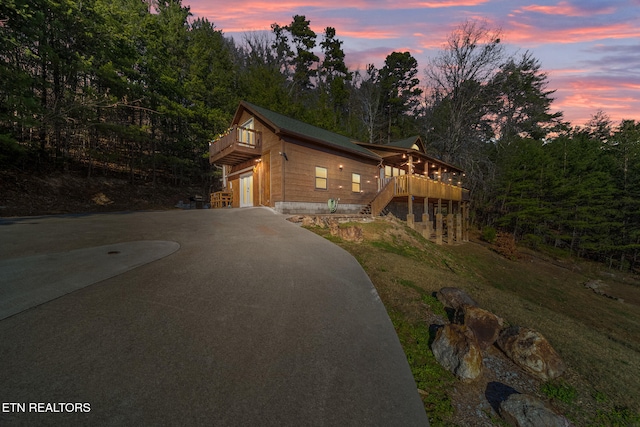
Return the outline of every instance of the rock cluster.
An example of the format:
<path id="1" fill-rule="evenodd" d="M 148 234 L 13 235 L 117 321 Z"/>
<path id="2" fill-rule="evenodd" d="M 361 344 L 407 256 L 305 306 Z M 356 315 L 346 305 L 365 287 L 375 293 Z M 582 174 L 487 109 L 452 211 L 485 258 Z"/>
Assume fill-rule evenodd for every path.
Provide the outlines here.
<path id="1" fill-rule="evenodd" d="M 438 327 L 431 348 L 437 361 L 462 381 L 469 382 L 479 377 L 483 370 L 483 351 L 495 345 L 513 362 L 532 377 L 545 381 L 556 378 L 565 372 L 565 365 L 563 361 L 547 340 L 538 332 L 528 328 L 515 326 L 504 328 L 504 320 L 490 312 L 479 307 L 476 301 L 461 289 L 448 287 L 437 291 L 436 296 L 449 312 L 452 323 Z M 570 425 L 566 419 L 545 406 L 544 402 L 532 396 L 521 394 L 514 390 L 514 393 L 500 403 L 499 414 L 508 423 L 515 426 L 566 426 Z"/>

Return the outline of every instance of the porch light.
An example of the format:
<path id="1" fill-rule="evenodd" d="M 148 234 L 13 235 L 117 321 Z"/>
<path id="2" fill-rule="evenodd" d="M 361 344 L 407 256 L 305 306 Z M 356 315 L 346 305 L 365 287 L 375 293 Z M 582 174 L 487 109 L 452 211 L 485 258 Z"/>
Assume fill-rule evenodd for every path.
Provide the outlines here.
<path id="1" fill-rule="evenodd" d="M 406 159 L 406 154 L 403 154 L 402 157 L 402 159 Z"/>
<path id="2" fill-rule="evenodd" d="M 342 172 L 343 168 L 343 165 L 341 164 L 340 163 L 339 168 Z"/>

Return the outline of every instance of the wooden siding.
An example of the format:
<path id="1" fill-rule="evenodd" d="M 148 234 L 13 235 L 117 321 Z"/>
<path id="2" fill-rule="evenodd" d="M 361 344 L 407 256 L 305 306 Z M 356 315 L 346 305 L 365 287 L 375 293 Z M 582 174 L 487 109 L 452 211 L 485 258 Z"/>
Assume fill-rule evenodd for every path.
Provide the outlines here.
<path id="1" fill-rule="evenodd" d="M 322 203 L 331 198 L 340 198 L 340 204 L 366 204 L 377 194 L 377 186 L 376 177 L 378 173 L 377 163 L 372 160 L 359 159 L 354 156 L 333 152 L 323 148 L 304 145 L 298 141 L 289 141 L 284 143 L 284 149 L 288 160 L 283 160 L 282 166 L 286 179 L 281 196 L 277 201 Z M 327 169 L 327 189 L 315 189 L 315 168 L 319 166 Z M 360 192 L 352 192 L 352 173 L 359 174 L 361 179 Z"/>
<path id="2" fill-rule="evenodd" d="M 254 164 L 254 205 L 265 205 L 273 207 L 276 202 L 301 202 L 324 203 L 330 198 L 339 198 L 342 204 L 367 204 L 376 194 L 378 185 L 376 179 L 378 175 L 377 163 L 373 160 L 360 158 L 356 155 L 345 153 L 293 139 L 285 141 L 275 134 L 274 130 L 256 117 L 253 128 L 262 134 L 262 161 Z M 328 175 L 328 190 L 315 189 L 315 166 L 327 167 Z M 361 193 L 356 193 L 352 191 L 352 172 L 361 176 Z M 250 119 L 252 115 L 245 111 L 239 117 L 240 124 Z M 251 162 L 244 162 L 234 167 L 232 172 L 251 166 Z M 239 201 L 234 197 L 234 206 L 238 206 Z M 341 171 L 339 165 L 343 166 Z"/>

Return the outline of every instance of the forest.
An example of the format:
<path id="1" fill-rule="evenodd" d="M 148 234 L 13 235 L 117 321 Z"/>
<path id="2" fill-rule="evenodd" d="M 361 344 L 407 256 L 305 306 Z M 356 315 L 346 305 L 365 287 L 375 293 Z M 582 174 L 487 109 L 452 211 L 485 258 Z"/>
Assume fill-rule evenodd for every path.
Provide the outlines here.
<path id="1" fill-rule="evenodd" d="M 555 249 L 577 256 L 600 261 L 620 270 L 637 269 L 640 246 L 640 122 L 632 119 L 613 124 L 604 111 L 596 111 L 585 126 L 573 126 L 551 110 L 554 90 L 548 88 L 548 79 L 533 51 L 510 53 L 500 31 L 480 21 L 462 21 L 436 56 L 424 59 L 422 66 L 409 52 L 390 52 L 381 68 L 369 65 L 363 70 L 350 70 L 336 28 L 328 27 L 317 35 L 306 16 L 294 15 L 290 23 L 272 24 L 270 32 L 246 33 L 242 40 L 231 39 L 207 19 L 195 18 L 180 0 L 141 1 L 137 0 L 5 0 L 0 7 L 0 168 L 39 173 L 80 170 L 88 177 L 120 173 L 133 184 L 167 182 L 177 185 L 196 182 L 215 189 L 218 171 L 208 164 L 208 143 L 226 130 L 241 99 L 362 141 L 381 144 L 413 135 L 421 135 L 431 155 L 466 169 L 464 186 L 471 190 L 473 219 L 478 228 L 493 227 L 528 245 Z"/>

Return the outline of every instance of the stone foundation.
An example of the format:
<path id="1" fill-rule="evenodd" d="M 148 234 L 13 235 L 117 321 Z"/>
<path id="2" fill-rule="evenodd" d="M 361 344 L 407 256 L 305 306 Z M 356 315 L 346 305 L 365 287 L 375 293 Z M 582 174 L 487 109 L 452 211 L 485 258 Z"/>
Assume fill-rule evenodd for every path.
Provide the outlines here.
<path id="1" fill-rule="evenodd" d="M 274 208 L 277 212 L 285 214 L 298 214 L 302 215 L 321 214 L 330 214 L 329 208 L 327 203 L 290 202 L 276 202 Z M 338 203 L 336 214 L 357 214 L 366 206 L 361 204 L 344 204 Z"/>

